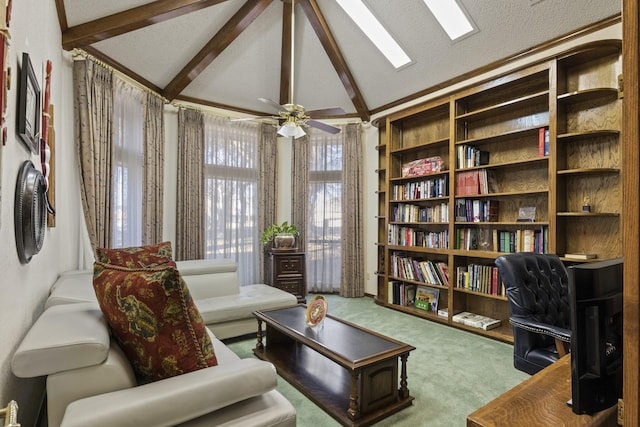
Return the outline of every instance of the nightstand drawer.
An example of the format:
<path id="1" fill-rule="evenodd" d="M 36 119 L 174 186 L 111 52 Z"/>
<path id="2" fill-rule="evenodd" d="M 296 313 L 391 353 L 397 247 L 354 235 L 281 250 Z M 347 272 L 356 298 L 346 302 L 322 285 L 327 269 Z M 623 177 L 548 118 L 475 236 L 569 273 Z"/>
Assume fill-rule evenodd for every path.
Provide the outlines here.
<path id="1" fill-rule="evenodd" d="M 276 260 L 275 273 L 276 275 L 287 274 L 303 274 L 303 267 L 304 265 L 302 256 L 292 256 L 288 257 L 279 258 Z"/>
<path id="2" fill-rule="evenodd" d="M 302 295 L 303 277 L 293 278 L 287 278 L 281 277 L 276 284 L 278 288 L 287 292 L 297 295 Z"/>

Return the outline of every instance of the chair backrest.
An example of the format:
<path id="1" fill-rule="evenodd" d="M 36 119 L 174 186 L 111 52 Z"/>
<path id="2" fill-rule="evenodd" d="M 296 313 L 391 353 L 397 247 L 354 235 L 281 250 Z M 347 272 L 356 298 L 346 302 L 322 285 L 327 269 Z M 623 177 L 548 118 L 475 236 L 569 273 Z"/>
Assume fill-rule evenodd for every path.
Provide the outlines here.
<path id="1" fill-rule="evenodd" d="M 512 316 L 532 317 L 539 322 L 570 329 L 570 309 L 568 295 L 568 276 L 567 269 L 557 255 L 553 254 L 523 253 L 515 253 L 496 258 L 496 264 L 504 284 Z"/>

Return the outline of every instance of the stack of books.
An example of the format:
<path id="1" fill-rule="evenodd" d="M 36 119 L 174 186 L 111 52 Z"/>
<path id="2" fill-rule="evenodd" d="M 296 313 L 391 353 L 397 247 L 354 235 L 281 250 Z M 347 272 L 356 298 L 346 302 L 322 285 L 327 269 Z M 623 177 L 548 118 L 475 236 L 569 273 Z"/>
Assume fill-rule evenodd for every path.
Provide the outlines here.
<path id="1" fill-rule="evenodd" d="M 452 319 L 455 322 L 463 324 L 470 327 L 479 328 L 485 330 L 490 330 L 501 326 L 501 320 L 495 319 L 485 316 L 469 312 L 462 312 L 453 316 Z"/>

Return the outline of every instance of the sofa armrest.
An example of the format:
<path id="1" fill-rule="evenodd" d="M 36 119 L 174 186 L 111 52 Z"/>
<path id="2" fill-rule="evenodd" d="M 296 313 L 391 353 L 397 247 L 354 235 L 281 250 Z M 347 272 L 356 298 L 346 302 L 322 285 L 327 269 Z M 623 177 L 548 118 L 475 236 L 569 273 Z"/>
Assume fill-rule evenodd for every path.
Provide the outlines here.
<path id="1" fill-rule="evenodd" d="M 207 368 L 136 387 L 81 399 L 68 405 L 60 427 L 90 426 L 95 427 L 138 427 L 143 425 L 164 426 L 173 426 L 215 411 L 246 399 L 260 395 L 276 388 L 277 379 L 275 369 L 270 363 L 254 359 L 242 359 L 221 365 Z"/>
<path id="2" fill-rule="evenodd" d="M 533 319 L 519 316 L 511 316 L 509 320 L 513 326 L 524 330 L 549 336 L 557 340 L 565 342 L 570 342 L 571 336 L 571 331 L 568 329 L 540 322 Z"/>

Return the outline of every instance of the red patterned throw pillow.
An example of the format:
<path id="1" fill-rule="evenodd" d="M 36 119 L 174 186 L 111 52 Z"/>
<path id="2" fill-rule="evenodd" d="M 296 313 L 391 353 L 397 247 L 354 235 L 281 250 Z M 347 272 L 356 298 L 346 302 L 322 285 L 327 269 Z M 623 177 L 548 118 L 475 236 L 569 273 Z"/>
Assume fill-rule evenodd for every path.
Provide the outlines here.
<path id="1" fill-rule="evenodd" d="M 131 363 L 141 382 L 153 381 L 217 365 L 217 359 L 205 324 L 192 298 L 184 281 L 175 267 L 167 266 L 139 269 L 130 269 L 97 262 L 94 265 L 94 275 L 93 284 L 99 304 L 115 337 Z"/>
<path id="2" fill-rule="evenodd" d="M 97 248 L 97 262 L 130 268 L 145 268 L 166 265 L 176 266 L 172 258 L 172 251 L 171 242 L 163 242 L 158 244 L 135 247 L 121 248 L 115 249 Z"/>

